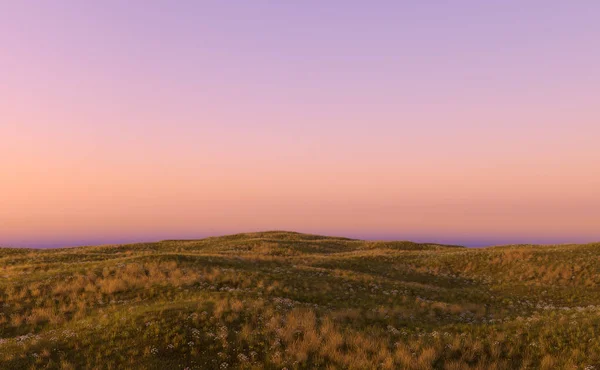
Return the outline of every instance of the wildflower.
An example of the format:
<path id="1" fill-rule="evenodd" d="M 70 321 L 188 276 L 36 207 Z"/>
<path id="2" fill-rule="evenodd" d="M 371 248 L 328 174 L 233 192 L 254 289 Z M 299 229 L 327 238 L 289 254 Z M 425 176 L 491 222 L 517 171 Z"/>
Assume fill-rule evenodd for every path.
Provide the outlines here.
<path id="1" fill-rule="evenodd" d="M 241 353 L 237 355 L 237 357 L 240 362 L 244 363 L 249 361 L 249 359 L 245 354 Z"/>
<path id="2" fill-rule="evenodd" d="M 395 335 L 399 334 L 400 332 L 400 331 L 391 325 L 388 325 L 387 327 L 387 331 L 392 334 Z"/>

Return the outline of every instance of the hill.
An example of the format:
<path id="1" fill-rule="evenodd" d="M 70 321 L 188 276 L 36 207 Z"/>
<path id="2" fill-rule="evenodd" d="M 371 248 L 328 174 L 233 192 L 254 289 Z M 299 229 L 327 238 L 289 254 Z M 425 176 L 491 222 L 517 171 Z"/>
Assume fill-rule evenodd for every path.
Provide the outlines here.
<path id="1" fill-rule="evenodd" d="M 0 369 L 56 368 L 61 369 L 236 369 L 372 368 L 391 369 L 525 369 L 600 369 L 600 244 L 541 246 L 511 246 L 477 249 L 407 242 L 377 242 L 285 232 L 262 232 L 194 240 L 169 240 L 160 242 L 44 250 L 20 249 L 0 249 Z"/>

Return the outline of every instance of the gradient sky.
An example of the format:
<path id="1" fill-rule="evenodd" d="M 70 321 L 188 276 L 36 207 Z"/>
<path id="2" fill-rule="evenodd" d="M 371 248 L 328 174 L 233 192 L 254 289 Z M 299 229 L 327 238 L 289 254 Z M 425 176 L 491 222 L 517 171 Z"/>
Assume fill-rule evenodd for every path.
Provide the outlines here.
<path id="1" fill-rule="evenodd" d="M 280 229 L 378 239 L 406 239 L 476 245 L 518 242 L 592 242 L 600 239 L 600 1 L 564 1 L 310 1 L 66 1 L 0 0 L 0 245 L 45 247 L 195 237 L 245 231 Z"/>

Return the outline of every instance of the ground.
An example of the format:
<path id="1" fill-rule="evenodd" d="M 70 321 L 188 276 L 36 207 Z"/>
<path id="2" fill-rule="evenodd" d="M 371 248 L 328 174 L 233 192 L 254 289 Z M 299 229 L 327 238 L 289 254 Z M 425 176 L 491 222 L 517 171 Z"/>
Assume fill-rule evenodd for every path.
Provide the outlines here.
<path id="1" fill-rule="evenodd" d="M 238 369 L 405 369 L 600 369 L 600 244 L 541 246 L 520 245 L 478 249 L 406 242 L 376 242 L 284 232 L 263 232 L 187 241 L 177 240 L 149 243 L 47 250 L 0 249 L 0 369 Z"/>

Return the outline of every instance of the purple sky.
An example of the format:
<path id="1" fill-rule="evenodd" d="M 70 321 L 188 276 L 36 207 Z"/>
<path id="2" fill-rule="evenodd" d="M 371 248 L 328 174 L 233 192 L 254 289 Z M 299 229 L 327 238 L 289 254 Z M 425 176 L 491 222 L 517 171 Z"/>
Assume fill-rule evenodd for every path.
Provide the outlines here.
<path id="1" fill-rule="evenodd" d="M 406 239 L 476 245 L 516 242 L 583 242 L 600 240 L 600 113 L 597 100 L 600 95 L 600 1 L 488 1 L 418 2 L 312 1 L 294 2 L 252 1 L 231 3 L 219 1 L 23 1 L 0 3 L 0 245 L 51 246 L 194 237 L 255 230 L 281 229 L 369 238 Z"/>

